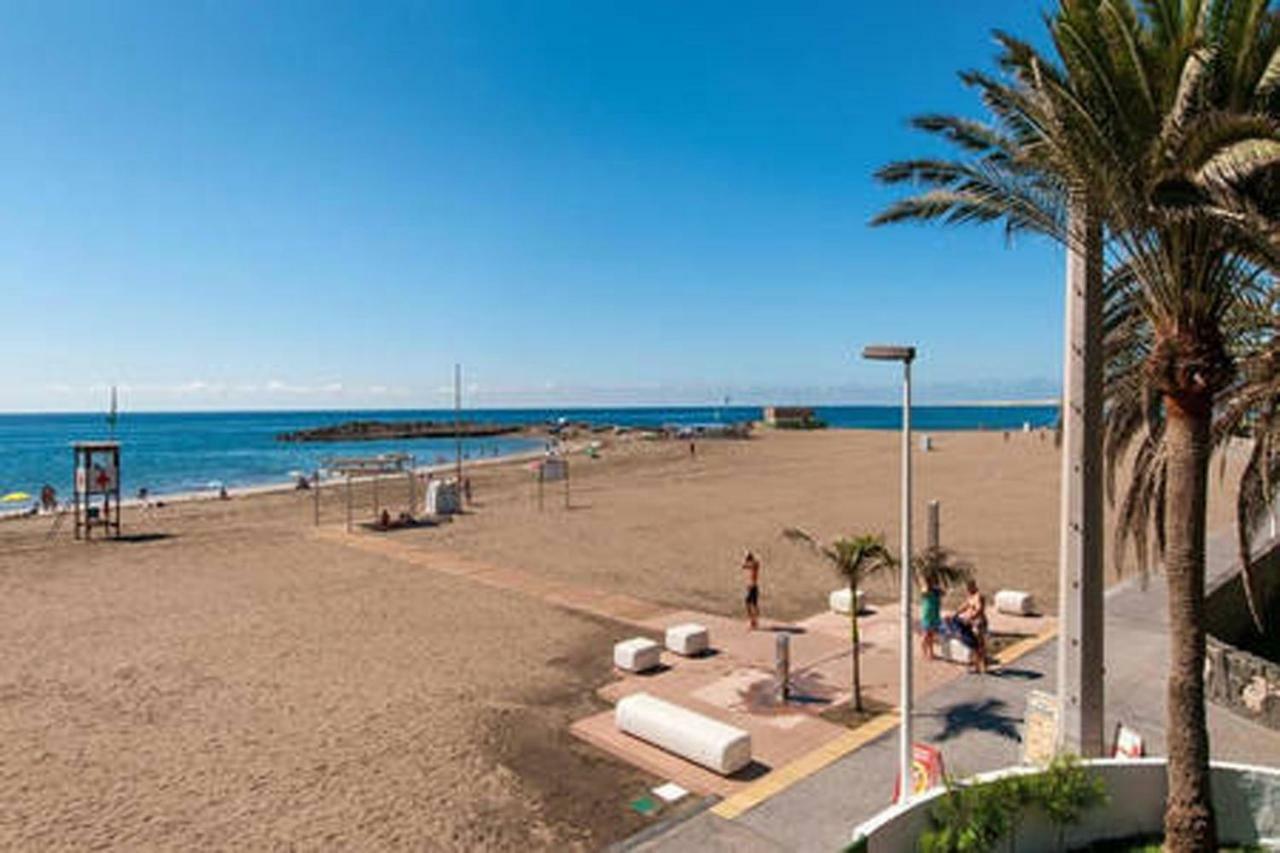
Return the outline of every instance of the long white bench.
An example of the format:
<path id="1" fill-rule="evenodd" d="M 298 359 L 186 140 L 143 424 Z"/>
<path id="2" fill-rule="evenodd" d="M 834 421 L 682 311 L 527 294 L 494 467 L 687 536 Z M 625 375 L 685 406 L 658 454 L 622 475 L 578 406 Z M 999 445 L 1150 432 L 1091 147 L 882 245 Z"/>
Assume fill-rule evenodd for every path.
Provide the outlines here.
<path id="1" fill-rule="evenodd" d="M 752 760 L 750 733 L 645 693 L 637 693 L 621 699 L 616 706 L 615 723 L 619 730 L 655 745 L 665 750 L 723 775 L 730 775 L 747 766 Z"/>

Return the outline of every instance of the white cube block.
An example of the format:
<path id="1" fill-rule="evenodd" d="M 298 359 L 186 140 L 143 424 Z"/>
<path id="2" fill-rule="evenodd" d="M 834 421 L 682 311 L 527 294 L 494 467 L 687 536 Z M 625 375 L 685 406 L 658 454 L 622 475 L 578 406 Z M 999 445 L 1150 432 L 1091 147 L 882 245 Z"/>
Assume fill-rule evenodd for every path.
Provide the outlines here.
<path id="1" fill-rule="evenodd" d="M 941 640 L 939 651 L 942 658 L 957 663 L 968 664 L 972 662 L 973 651 L 962 641 L 955 637 L 946 637 Z"/>
<path id="2" fill-rule="evenodd" d="M 644 693 L 638 693 L 624 698 L 616 704 L 615 723 L 620 731 L 644 740 L 672 753 L 723 775 L 729 775 L 747 766 L 752 761 L 750 733 L 706 716 Z"/>
<path id="3" fill-rule="evenodd" d="M 1016 615 L 1028 615 L 1034 612 L 1035 604 L 1031 593 L 1013 590 L 999 590 L 995 596 L 995 605 L 998 612 Z"/>
<path id="4" fill-rule="evenodd" d="M 685 656 L 700 654 L 709 648 L 709 632 L 706 627 L 695 623 L 687 623 L 668 627 L 665 636 L 665 644 L 667 649 L 675 653 Z"/>
<path id="5" fill-rule="evenodd" d="M 655 642 L 647 638 L 637 637 L 617 643 L 614 647 L 614 665 L 621 669 L 633 672 L 643 672 L 657 667 L 660 662 L 661 647 Z"/>
<path id="6" fill-rule="evenodd" d="M 848 587 L 843 587 L 833 591 L 829 594 L 829 606 L 830 610 L 837 613 L 846 614 L 850 614 L 850 591 Z M 858 590 L 857 595 L 857 605 L 859 614 L 863 610 L 865 603 L 865 595 L 862 590 Z"/>

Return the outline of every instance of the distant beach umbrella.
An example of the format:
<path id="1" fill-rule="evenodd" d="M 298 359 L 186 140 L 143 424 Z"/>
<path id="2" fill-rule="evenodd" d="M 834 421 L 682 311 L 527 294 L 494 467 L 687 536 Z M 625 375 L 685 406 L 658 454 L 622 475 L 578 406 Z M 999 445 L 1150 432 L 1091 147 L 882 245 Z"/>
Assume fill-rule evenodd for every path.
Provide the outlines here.
<path id="1" fill-rule="evenodd" d="M 6 494 L 0 498 L 0 503 L 10 503 L 25 502 L 31 500 L 31 495 L 25 492 L 17 491 Z"/>

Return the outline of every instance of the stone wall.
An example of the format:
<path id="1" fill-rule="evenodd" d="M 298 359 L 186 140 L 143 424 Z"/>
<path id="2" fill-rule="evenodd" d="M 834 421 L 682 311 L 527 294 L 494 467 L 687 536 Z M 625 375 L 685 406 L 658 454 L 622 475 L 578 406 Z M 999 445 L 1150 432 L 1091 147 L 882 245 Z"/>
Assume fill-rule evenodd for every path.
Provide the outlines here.
<path id="1" fill-rule="evenodd" d="M 1222 642 L 1211 636 L 1207 638 L 1206 690 L 1210 700 L 1229 709 L 1238 714 L 1280 732 L 1280 666 Z"/>
<path id="2" fill-rule="evenodd" d="M 1280 662 L 1272 662 L 1238 646 L 1258 646 L 1256 629 L 1248 609 L 1240 576 L 1237 572 L 1210 589 L 1207 596 L 1207 629 L 1206 690 L 1210 700 L 1246 718 L 1280 731 Z M 1276 615 L 1280 607 L 1280 548 L 1274 548 L 1256 561 L 1254 568 L 1256 594 L 1269 632 L 1280 630 Z"/>

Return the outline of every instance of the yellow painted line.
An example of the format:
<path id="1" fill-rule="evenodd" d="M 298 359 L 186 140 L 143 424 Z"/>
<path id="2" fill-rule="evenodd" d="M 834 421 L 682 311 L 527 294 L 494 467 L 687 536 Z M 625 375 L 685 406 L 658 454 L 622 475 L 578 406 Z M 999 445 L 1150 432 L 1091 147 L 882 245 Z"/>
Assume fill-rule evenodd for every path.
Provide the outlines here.
<path id="1" fill-rule="evenodd" d="M 712 813 L 724 819 L 733 819 L 844 756 L 858 749 L 897 726 L 899 717 L 896 711 L 890 711 L 873 718 L 861 726 L 838 737 L 777 770 L 769 773 L 758 782 L 727 797 L 711 809 Z M 1006 665 L 1040 647 L 1058 635 L 1056 628 L 1051 628 L 1041 634 L 1021 640 L 1005 649 L 996 659 L 997 665 Z"/>
<path id="2" fill-rule="evenodd" d="M 1008 665 L 1019 658 L 1039 648 L 1057 636 L 1057 627 L 1052 627 L 1038 635 L 1027 638 L 1011 645 L 995 656 L 995 663 L 1000 666 Z"/>
<path id="3" fill-rule="evenodd" d="M 758 782 L 729 796 L 710 810 L 720 818 L 733 819 L 762 802 L 878 737 L 896 726 L 898 719 L 897 712 L 887 712 L 815 749 L 783 767 L 768 774 Z"/>

